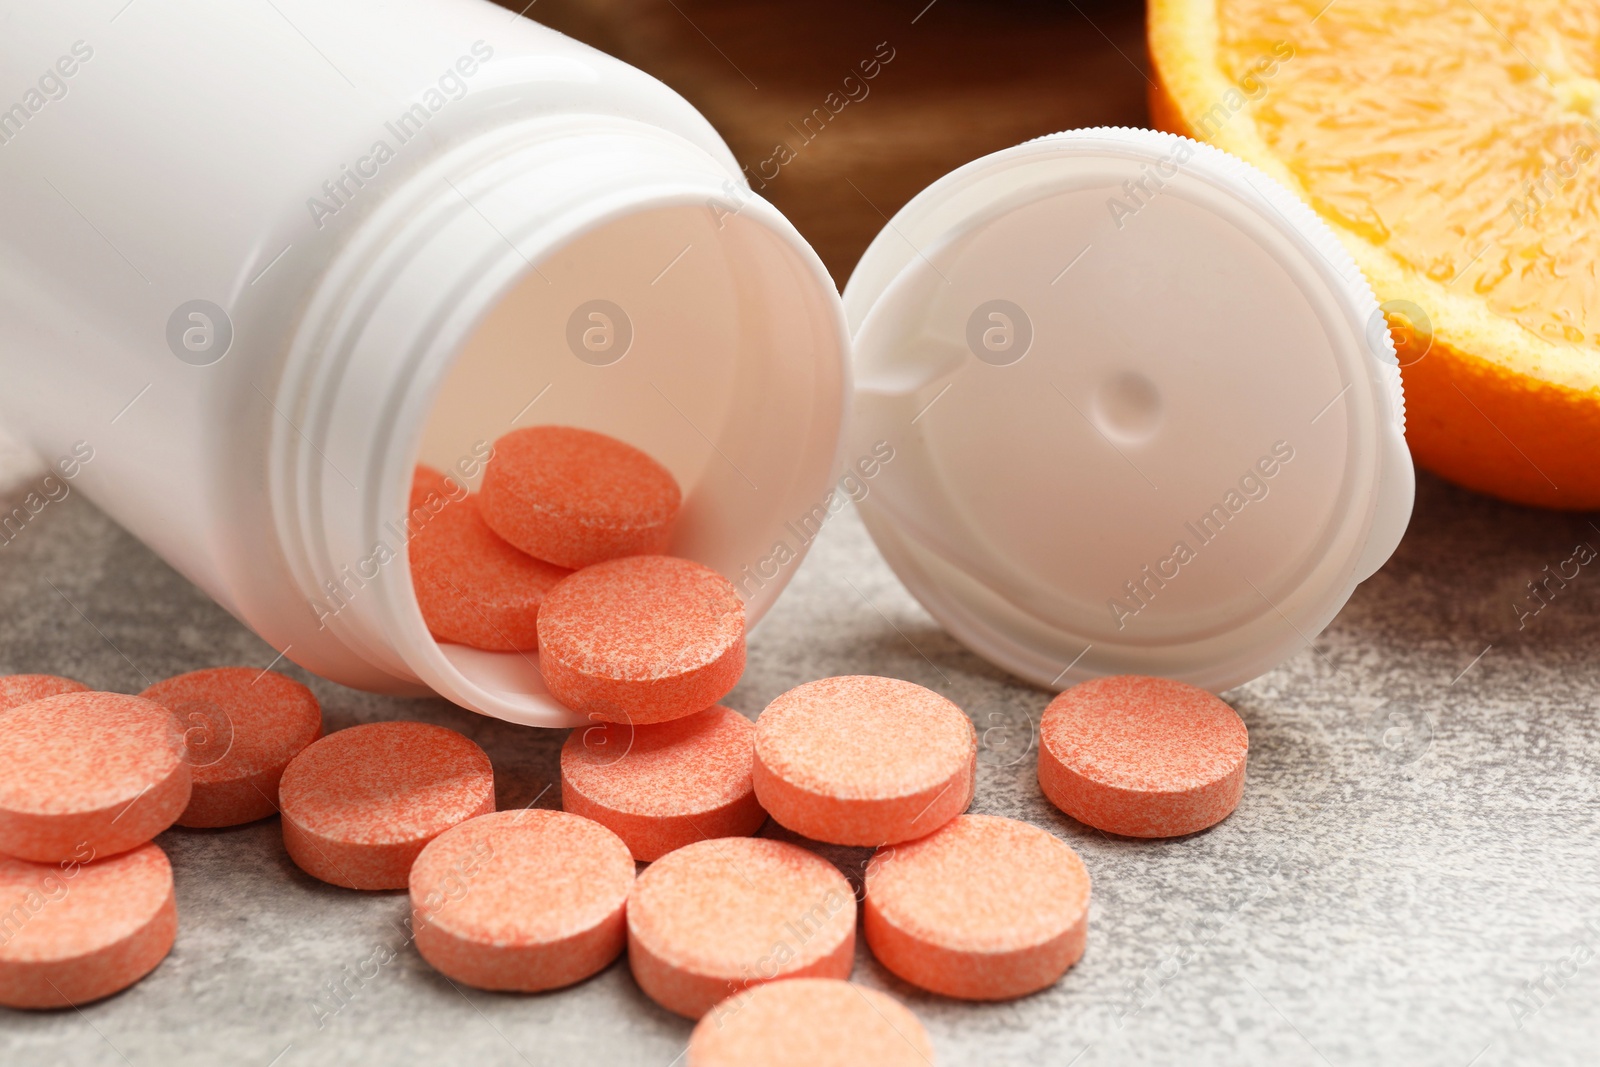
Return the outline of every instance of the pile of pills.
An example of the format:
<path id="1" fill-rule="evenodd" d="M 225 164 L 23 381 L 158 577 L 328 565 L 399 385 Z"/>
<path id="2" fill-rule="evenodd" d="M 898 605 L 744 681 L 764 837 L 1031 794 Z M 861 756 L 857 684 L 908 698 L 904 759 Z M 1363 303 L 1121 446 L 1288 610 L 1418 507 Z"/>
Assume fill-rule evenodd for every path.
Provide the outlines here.
<path id="1" fill-rule="evenodd" d="M 666 1009 L 697 1021 L 686 1056 L 689 1065 L 931 1063 L 933 1048 L 916 1017 L 885 994 L 849 983 L 859 933 L 879 963 L 909 984 L 952 998 L 999 1001 L 1053 985 L 1085 952 L 1092 882 L 1080 857 L 1057 836 L 1023 821 L 966 812 L 974 798 L 979 740 L 969 715 L 948 699 L 910 682 L 862 675 L 810 681 L 775 698 L 754 722 L 717 703 L 738 681 L 745 664 L 743 607 L 729 581 L 701 564 L 665 555 L 682 496 L 669 471 L 635 448 L 587 430 L 537 426 L 499 440 L 477 496 L 429 468 L 418 468 L 410 501 L 414 518 L 425 518 L 410 547 L 413 583 L 424 620 L 436 638 L 494 651 L 536 651 L 551 694 L 592 723 L 571 732 L 560 754 L 563 810 L 496 811 L 494 770 L 482 749 L 455 731 L 413 722 L 370 723 L 322 736 L 320 706 L 307 688 L 279 675 L 230 667 L 179 676 L 132 696 L 93 692 L 69 680 L 31 674 L 0 678 L 0 894 L 42 902 L 0 945 L 0 1005 L 53 1008 L 106 996 L 146 975 L 166 955 L 178 928 L 170 865 L 151 839 L 169 826 L 227 827 L 280 813 L 285 851 L 306 874 L 354 890 L 409 889 L 417 952 L 451 980 L 479 988 L 530 993 L 566 987 L 626 956 L 638 988 Z M 1121 676 L 1084 683 L 1055 697 L 1041 719 L 1038 776 L 1042 793 L 1067 815 L 1105 832 L 1145 838 L 1190 834 L 1226 818 L 1241 798 L 1249 742 L 1244 725 L 1223 701 L 1188 684 Z M 875 848 L 859 887 L 810 848 L 754 836 L 768 818 L 811 841 Z"/>
<path id="2" fill-rule="evenodd" d="M 321 707 L 306 686 L 272 672 L 225 668 L 184 674 L 156 684 L 138 696 L 95 691 L 73 680 L 41 675 L 0 677 L 0 934 L 0 1005 L 18 1008 L 69 1008 L 125 989 L 158 966 L 174 944 L 178 923 L 172 867 L 153 837 L 173 826 L 218 827 L 249 823 L 278 812 L 280 778 L 291 761 L 321 734 Z"/>
<path id="3" fill-rule="evenodd" d="M 425 466 L 417 469 L 413 490 L 414 511 L 421 509 L 429 521 L 419 526 L 409 545 L 413 586 L 417 601 L 431 633 L 438 639 L 496 652 L 530 650 L 537 648 L 536 616 L 543 598 L 570 571 L 527 555 L 495 535 L 481 515 L 476 496 L 451 501 L 443 476 Z M 429 501 L 445 502 L 436 513 L 428 511 Z"/>

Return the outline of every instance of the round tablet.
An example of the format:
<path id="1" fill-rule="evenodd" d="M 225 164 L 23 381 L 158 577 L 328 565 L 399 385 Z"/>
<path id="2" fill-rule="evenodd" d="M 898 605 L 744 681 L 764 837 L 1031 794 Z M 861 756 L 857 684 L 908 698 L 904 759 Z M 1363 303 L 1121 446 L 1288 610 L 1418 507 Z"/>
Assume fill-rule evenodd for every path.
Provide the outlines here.
<path id="1" fill-rule="evenodd" d="M 627 906 L 629 961 L 634 977 L 646 994 L 667 1009 L 697 1019 L 719 1001 L 749 986 L 786 977 L 849 977 L 854 955 L 856 900 L 846 879 L 831 863 L 795 845 L 757 838 L 726 838 L 690 844 L 656 861 L 639 876 Z"/>
<path id="2" fill-rule="evenodd" d="M 650 862 L 682 846 L 704 839 L 752 835 L 766 821 L 766 814 L 756 799 L 751 778 L 754 726 L 743 714 L 716 706 L 674 721 L 637 727 L 604 723 L 573 729 L 561 751 L 562 808 L 604 825 L 623 839 L 636 860 Z"/>
<path id="3" fill-rule="evenodd" d="M 415 531 L 408 545 L 413 587 L 425 623 L 436 639 L 491 651 L 531 650 L 537 647 L 537 612 L 546 593 L 571 572 L 528 555 L 498 537 L 483 520 L 476 497 L 448 503 Z"/>
<path id="4" fill-rule="evenodd" d="M 869 947 L 883 966 L 914 985 L 950 997 L 979 1000 L 1019 997 L 1051 985 L 1084 954 L 1090 889 L 1090 878 L 1078 854 L 1053 835 L 1029 824 L 996 816 L 962 815 L 926 838 L 880 849 L 868 864 L 863 925 Z"/>
<path id="5" fill-rule="evenodd" d="M 486 755 L 472 740 L 443 727 L 411 722 L 383 722 L 354 727 L 331 734 L 305 748 L 286 768 L 280 785 L 283 837 L 288 854 L 300 868 L 320 880 L 348 888 L 373 890 L 406 888 L 412 863 L 428 842 L 465 819 L 495 811 L 493 771 Z"/>
<path id="6" fill-rule="evenodd" d="M 0 899 L 9 907 L 0 941 L 0 1006 L 29 1009 L 75 1007 L 125 989 L 153 970 L 167 955 L 176 937 L 177 919 L 172 870 L 164 851 L 151 842 L 127 852 L 94 861 L 38 864 L 0 856 Z"/>
<path id="7" fill-rule="evenodd" d="M 887 994 L 832 978 L 799 978 L 759 985 L 720 1003 L 702 1018 L 690 1036 L 686 1067 L 931 1067 L 935 1053 L 924 1027 L 911 1011 Z"/>
<path id="8" fill-rule="evenodd" d="M 1248 750 L 1248 730 L 1234 710 L 1212 693 L 1178 681 L 1142 676 L 1116 676 L 1090 680 L 1065 691 L 1052 700 L 1041 719 L 1038 777 L 1044 795 L 1067 815 L 1106 832 L 1141 838 L 1168 837 L 1193 833 L 1220 822 L 1236 808 L 1243 791 Z"/>
<path id="9" fill-rule="evenodd" d="M 635 556 L 590 566 L 563 580 L 544 597 L 538 620 L 541 672 L 551 693 L 567 707 L 601 721 L 643 724 L 675 719 L 709 708 L 734 687 L 746 665 L 744 608 L 731 582 L 707 566 L 688 560 L 663 556 Z"/>
<path id="10" fill-rule="evenodd" d="M 764 709 L 757 721 L 753 779 L 758 800 L 779 824 L 814 840 L 847 845 L 881 845 L 928 835 L 967 808 L 973 796 L 978 738 L 970 720 L 954 703 L 923 687 L 902 680 L 870 676 L 844 676 L 810 682 L 782 694 Z"/>
<path id="11" fill-rule="evenodd" d="M 323 734 L 320 703 L 306 686 L 275 672 L 243 667 L 223 667 L 192 672 L 158 682 L 139 695 L 171 710 L 184 734 L 193 783 L 190 801 L 176 822 L 187 827 L 226 827 L 251 822 L 277 813 L 279 781 L 290 760 Z"/>
<path id="12" fill-rule="evenodd" d="M 174 823 L 189 802 L 192 770 L 185 761 L 185 741 L 169 710 L 141 697 L 99 692 L 77 692 L 44 698 L 6 712 L 0 734 L 0 853 L 44 863 L 110 856 L 140 846 Z"/>
<path id="13" fill-rule="evenodd" d="M 642 451 L 607 435 L 566 426 L 539 426 L 515 430 L 497 439 L 481 485 L 485 519 L 499 535 L 527 553 L 567 568 L 579 568 L 623 556 L 665 552 L 681 502 L 681 491 L 670 471 Z"/>
<path id="14" fill-rule="evenodd" d="M 601 825 L 565 812 L 521 808 L 480 816 L 447 830 L 425 847 L 409 873 L 417 950 L 433 967 L 452 979 L 481 989 L 534 992 L 567 986 L 600 971 L 620 955 L 626 944 L 625 905 L 635 878 L 635 863 L 621 839 Z"/>
<path id="15" fill-rule="evenodd" d="M 72 679 L 46 674 L 19 674 L 0 677 L 0 712 L 51 696 L 88 691 L 89 687 Z"/>

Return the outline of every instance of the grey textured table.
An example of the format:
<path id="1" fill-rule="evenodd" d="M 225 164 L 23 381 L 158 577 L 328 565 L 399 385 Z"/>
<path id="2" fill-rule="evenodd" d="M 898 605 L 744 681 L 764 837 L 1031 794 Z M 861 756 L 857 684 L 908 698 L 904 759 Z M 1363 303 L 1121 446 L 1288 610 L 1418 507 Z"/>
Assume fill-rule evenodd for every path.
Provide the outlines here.
<path id="1" fill-rule="evenodd" d="M 1329 630 L 1282 668 L 1229 694 L 1252 734 L 1248 786 L 1239 811 L 1212 831 L 1166 843 L 1110 839 L 1064 817 L 1043 801 L 1014 725 L 1036 721 L 1048 695 L 1007 678 L 947 637 L 895 581 L 851 511 L 831 523 L 778 607 L 752 637 L 749 671 L 729 702 L 751 716 L 788 686 L 827 674 L 875 672 L 907 678 L 943 692 L 968 710 L 987 737 L 974 810 L 1025 818 L 1062 836 L 1083 854 L 1095 881 L 1086 958 L 1051 990 L 1011 1003 L 975 1006 L 924 995 L 892 978 L 860 948 L 854 978 L 905 999 L 929 1027 L 942 1064 L 1146 1063 L 1407 1064 L 1594 1063 L 1600 1054 L 1600 818 L 1595 694 L 1600 691 L 1600 560 L 1585 567 L 1518 631 L 1526 584 L 1600 536 L 1590 519 L 1513 509 L 1423 478 L 1413 526 L 1395 558 L 1362 588 Z M 620 961 L 594 979 L 553 995 L 511 997 L 458 989 L 430 970 L 404 940 L 405 894 L 349 892 L 316 882 L 289 863 L 272 820 L 228 831 L 170 831 L 159 838 L 175 865 L 181 929 L 173 955 L 137 987 L 80 1011 L 0 1014 L 0 1064 L 56 1064 L 589 1063 L 669 1067 L 683 1051 L 690 1026 L 643 998 Z M 103 688 L 134 691 L 167 674 L 222 663 L 266 664 L 275 654 L 80 497 L 53 506 L 0 553 L 0 671 L 59 671 Z M 563 734 L 517 728 L 436 702 L 376 698 L 308 677 L 325 704 L 328 729 L 397 716 L 443 723 L 474 737 L 494 759 L 502 805 L 558 805 L 557 754 Z M 866 852 L 826 847 L 824 854 L 855 874 Z M 355 974 L 341 1008 L 327 989 Z"/>

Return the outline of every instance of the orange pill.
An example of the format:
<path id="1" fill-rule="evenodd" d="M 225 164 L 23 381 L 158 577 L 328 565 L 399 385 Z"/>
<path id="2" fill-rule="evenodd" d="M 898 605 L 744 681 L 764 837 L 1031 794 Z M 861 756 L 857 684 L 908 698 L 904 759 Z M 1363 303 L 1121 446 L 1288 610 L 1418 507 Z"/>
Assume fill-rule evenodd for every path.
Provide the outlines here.
<path id="1" fill-rule="evenodd" d="M 634 556 L 594 565 L 565 578 L 546 595 L 538 616 L 541 673 L 551 693 L 567 707 L 601 721 L 644 724 L 681 718 L 712 706 L 737 684 L 745 666 L 745 620 L 743 606 L 731 582 L 710 568 L 692 561 L 667 556 Z"/>
<path id="2" fill-rule="evenodd" d="M 478 745 L 451 729 L 414 722 L 380 722 L 337 731 L 310 745 L 290 762 L 280 782 L 283 837 L 288 854 L 302 870 L 326 882 L 348 888 L 372 890 L 407 888 L 411 865 L 426 844 L 454 825 L 495 810 L 494 780 L 490 761 Z"/>
<path id="3" fill-rule="evenodd" d="M 192 771 L 185 761 L 184 739 L 171 713 L 161 705 L 139 697 L 99 692 L 76 692 L 44 698 L 6 712 L 0 734 L 0 853 L 41 863 L 110 856 L 140 846 L 173 824 L 189 803 Z"/>
<path id="4" fill-rule="evenodd" d="M 1187 835 L 1218 823 L 1234 810 L 1243 794 L 1249 734 L 1238 714 L 1217 696 L 1191 685 L 1166 679 L 1138 676 L 1116 676 L 1089 680 L 1063 692 L 1051 701 L 1041 720 L 1038 774 L 1042 791 L 1059 809 L 1081 822 L 1110 833 L 1147 838 Z"/>
<path id="5" fill-rule="evenodd" d="M 436 639 L 491 651 L 531 650 L 537 647 L 537 612 L 547 592 L 571 572 L 518 551 L 492 531 L 483 520 L 476 497 L 448 502 L 413 534 L 408 546 L 413 586 L 424 621 Z"/>
<path id="6" fill-rule="evenodd" d="M 637 727 L 603 723 L 571 732 L 561 752 L 562 802 L 565 810 L 602 824 L 622 838 L 637 861 L 652 861 L 687 844 L 704 839 L 752 835 L 766 821 L 766 814 L 755 797 L 752 780 L 754 725 L 741 714 L 725 707 L 716 706 L 674 721 Z"/>
<path id="7" fill-rule="evenodd" d="M 445 477 L 442 471 L 419 463 L 411 474 L 410 520 L 420 527 L 436 513 L 466 497 L 467 490 L 453 478 Z"/>
<path id="8" fill-rule="evenodd" d="M 89 687 L 72 679 L 46 674 L 20 674 L 0 677 L 0 712 L 51 696 L 77 692 L 87 692 Z"/>
<path id="9" fill-rule="evenodd" d="M 625 904 L 635 878 L 635 863 L 623 841 L 600 824 L 564 812 L 521 808 L 476 817 L 442 833 L 421 852 L 409 875 L 417 950 L 433 967 L 452 979 L 480 989 L 535 992 L 571 985 L 602 970 L 620 955 L 626 945 Z"/>
<path id="10" fill-rule="evenodd" d="M 139 695 L 171 710 L 184 733 L 193 782 L 192 797 L 176 823 L 189 827 L 226 827 L 251 822 L 277 813 L 279 781 L 290 760 L 323 734 L 320 703 L 306 686 L 275 672 L 243 667 L 223 667 L 191 672 L 158 682 Z"/>
<path id="11" fill-rule="evenodd" d="M 970 720 L 954 703 L 923 687 L 902 680 L 870 676 L 844 676 L 807 683 L 780 695 L 757 719 L 754 783 L 758 800 L 779 824 L 815 840 L 848 845 L 880 845 L 912 839 L 932 832 L 967 808 L 973 796 L 978 738 Z"/>
<path id="12" fill-rule="evenodd" d="M 833 978 L 798 978 L 756 986 L 716 1005 L 697 1025 L 690 1036 L 686 1067 L 932 1067 L 934 1050 L 923 1025 L 909 1009 L 887 994 Z"/>
<path id="13" fill-rule="evenodd" d="M 0 941 L 0 1006 L 28 1009 L 75 1007 L 125 989 L 153 970 L 168 954 L 176 936 L 177 918 L 172 869 L 163 850 L 151 842 L 121 854 L 89 862 L 33 863 L 0 856 L 0 899 L 8 908 Z"/>
<path id="14" fill-rule="evenodd" d="M 879 850 L 867 865 L 863 928 L 870 949 L 884 966 L 908 982 L 933 992 L 962 999 L 992 1000 L 1022 996 L 1051 985 L 1084 954 L 1090 890 L 1090 878 L 1080 858 L 1069 846 L 1044 830 L 1016 820 L 984 815 L 962 815 L 927 837 Z"/>
<path id="15" fill-rule="evenodd" d="M 692 843 L 656 861 L 639 876 L 627 905 L 629 960 L 633 975 L 644 992 L 666 1009 L 697 1019 L 716 1003 L 741 990 L 764 982 L 797 977 L 848 978 L 854 955 L 856 900 L 846 879 L 832 864 L 796 845 L 756 838 L 726 838 Z"/>
<path id="16" fill-rule="evenodd" d="M 494 531 L 523 551 L 566 568 L 579 568 L 623 556 L 665 552 L 681 502 L 681 491 L 670 471 L 642 451 L 607 435 L 567 426 L 539 426 L 515 430 L 498 439 L 484 473 L 482 491 L 484 516 Z"/>

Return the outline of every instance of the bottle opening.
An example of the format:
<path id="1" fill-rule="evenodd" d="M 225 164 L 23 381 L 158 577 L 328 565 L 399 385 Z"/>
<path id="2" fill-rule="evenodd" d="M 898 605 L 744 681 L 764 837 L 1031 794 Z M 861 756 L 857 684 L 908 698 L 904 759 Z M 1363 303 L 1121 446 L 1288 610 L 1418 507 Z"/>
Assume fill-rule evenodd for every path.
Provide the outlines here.
<path id="1" fill-rule="evenodd" d="M 644 451 L 672 471 L 684 495 L 668 553 L 705 563 L 735 582 L 753 626 L 790 579 L 819 523 L 814 513 L 832 475 L 847 386 L 842 329 L 832 295 L 819 281 L 820 267 L 798 236 L 749 208 L 732 213 L 687 203 L 631 212 L 595 227 L 533 263 L 472 332 L 441 381 L 415 459 L 452 475 L 477 493 L 484 462 L 497 438 L 518 427 L 561 424 L 605 433 Z M 536 652 L 492 652 L 432 639 L 410 594 L 411 660 L 431 686 L 458 703 L 504 718 L 541 725 L 569 725 L 573 718 L 544 691 Z"/>

